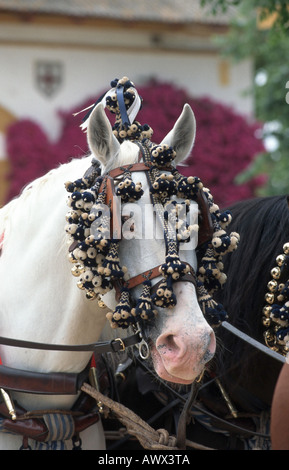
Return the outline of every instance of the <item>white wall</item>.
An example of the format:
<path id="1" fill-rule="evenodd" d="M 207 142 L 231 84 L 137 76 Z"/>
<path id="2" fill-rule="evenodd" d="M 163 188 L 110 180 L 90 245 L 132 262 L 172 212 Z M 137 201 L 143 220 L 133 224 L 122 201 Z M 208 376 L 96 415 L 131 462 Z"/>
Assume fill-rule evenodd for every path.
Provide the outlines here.
<path id="1" fill-rule="evenodd" d="M 166 51 L 162 52 L 156 49 L 149 50 L 148 45 L 150 38 L 148 34 L 124 32 L 112 40 L 112 32 L 101 33 L 87 30 L 31 27 L 30 30 L 22 26 L 8 25 L 3 28 L 0 24 L 0 105 L 20 118 L 31 118 L 39 122 L 53 140 L 57 137 L 59 130 L 58 110 L 66 110 L 74 107 L 78 111 L 78 105 L 86 99 L 108 88 L 111 79 L 127 75 L 137 87 L 153 77 L 163 81 L 168 81 L 185 88 L 193 96 L 209 96 L 233 107 L 243 114 L 251 115 L 253 106 L 251 98 L 242 96 L 243 91 L 250 87 L 252 80 L 251 62 L 247 61 L 240 64 L 230 66 L 227 86 L 221 84 L 220 77 L 220 65 L 222 60 L 214 51 L 208 52 L 208 39 L 190 38 L 185 45 L 187 49 L 184 53 L 184 37 L 175 35 L 176 48 L 181 42 L 182 50 Z M 49 98 L 40 93 L 35 83 L 35 63 L 40 60 L 60 61 L 63 65 L 63 84 L 56 94 Z M 162 39 L 164 47 L 170 48 L 174 43 L 174 35 L 165 34 Z M 124 46 L 130 42 L 134 46 L 125 51 Z M 109 46 L 109 42 L 121 46 L 113 48 Z M 0 156 L 4 154 L 0 147 Z M 63 41 L 58 44 L 61 36 Z M 145 47 L 140 46 L 145 43 Z"/>

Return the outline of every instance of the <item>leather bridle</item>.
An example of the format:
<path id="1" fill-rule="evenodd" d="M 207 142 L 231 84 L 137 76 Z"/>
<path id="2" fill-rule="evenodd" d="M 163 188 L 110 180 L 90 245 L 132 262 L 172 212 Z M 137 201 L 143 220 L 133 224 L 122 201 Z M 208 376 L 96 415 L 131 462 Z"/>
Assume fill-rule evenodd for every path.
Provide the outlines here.
<path id="1" fill-rule="evenodd" d="M 83 375 L 85 375 L 83 370 L 80 374 L 59 373 L 46 374 L 20 370 L 0 365 L 0 386 L 9 390 L 14 390 L 23 391 L 31 393 L 60 394 L 76 394 Z M 124 350 L 128 347 L 135 345 L 142 342 L 142 336 L 138 330 L 136 333 L 126 338 L 117 338 L 111 341 L 98 342 L 84 345 L 70 345 L 48 344 L 9 338 L 5 337 L 0 337 L 0 344 L 13 347 L 55 351 L 73 351 L 77 352 L 91 351 L 100 354 L 109 352 L 116 353 Z M 104 177 L 102 185 L 106 184 L 106 203 L 108 207 L 112 207 L 112 202 L 115 195 L 114 186 L 114 179 L 122 175 L 127 169 L 131 172 L 143 171 L 148 172 L 151 166 L 149 162 L 139 162 L 130 165 L 126 165 L 109 171 Z M 197 199 L 200 211 L 199 230 L 199 246 L 212 237 L 213 230 L 211 217 L 204 193 L 200 189 Z M 130 289 L 136 287 L 142 283 L 146 277 L 153 279 L 160 276 L 159 268 L 160 264 L 133 277 L 126 282 L 126 286 Z M 195 286 L 196 282 L 196 275 L 194 269 L 190 266 L 190 271 L 179 280 L 192 282 Z M 115 282 L 116 297 L 118 297 L 120 286 L 118 282 Z M 110 221 L 117 226 L 113 213 Z M 167 167 L 163 170 L 170 171 L 173 167 Z M 142 155 L 140 150 L 139 159 Z M 158 284 L 153 287 L 156 289 Z"/>
<path id="2" fill-rule="evenodd" d="M 77 394 L 83 383 L 88 378 L 89 364 L 80 374 L 66 373 L 40 373 L 20 370 L 0 365 L 0 387 L 9 390 L 15 390 L 30 393 L 53 395 L 62 394 L 73 395 Z M 64 345 L 40 343 L 3 337 L 0 337 L 0 344 L 13 347 L 55 351 L 61 351 L 82 352 L 89 351 L 93 353 L 101 354 L 109 352 L 116 353 L 123 351 L 128 347 L 141 343 L 142 337 L 138 330 L 136 333 L 125 338 L 117 338 L 113 340 L 81 345 Z M 197 198 L 200 213 L 198 247 L 200 246 L 212 237 L 212 222 L 206 198 L 203 192 L 199 191 Z M 132 172 L 143 171 L 147 172 L 151 166 L 147 163 L 139 162 L 134 164 L 125 166 L 111 170 L 105 177 L 106 191 L 106 201 L 109 207 L 112 207 L 112 199 L 115 195 L 114 190 L 114 179 L 122 175 L 126 169 Z M 269 349 L 238 330 L 227 322 L 223 322 L 222 326 L 248 343 L 266 353 L 269 354 L 279 361 L 284 362 L 285 358 L 279 354 Z M 146 277 L 155 278 L 160 276 L 159 269 L 159 265 L 133 277 L 127 281 L 127 286 L 130 290 L 141 284 Z M 190 273 L 182 277 L 181 280 L 195 283 L 196 276 L 192 267 Z M 115 283 L 116 292 L 118 293 L 118 287 Z M 157 289 L 157 284 L 153 287 Z"/>
<path id="3" fill-rule="evenodd" d="M 21 370 L 0 364 L 0 388 L 4 391 L 17 391 L 27 393 L 51 395 L 75 395 L 80 391 L 83 384 L 88 378 L 90 363 L 81 373 L 43 373 Z M 0 345 L 29 349 L 34 349 L 52 351 L 91 352 L 99 355 L 107 352 L 114 353 L 126 350 L 129 346 L 138 345 L 140 357 L 145 358 L 141 353 L 142 342 L 147 346 L 139 329 L 134 334 L 125 338 L 117 338 L 111 341 L 107 341 L 81 345 L 69 345 L 41 343 L 4 337 L 0 337 Z M 147 175 L 151 164 L 140 161 L 134 164 L 121 167 L 112 170 L 105 175 L 102 184 L 106 184 L 106 202 L 109 207 L 113 207 L 112 203 L 114 195 L 114 180 L 120 176 L 127 170 L 131 172 L 144 171 Z M 199 246 L 212 238 L 213 228 L 208 204 L 204 194 L 201 189 L 196 197 L 200 212 L 199 223 Z M 129 279 L 126 283 L 127 289 L 132 289 L 143 283 L 145 278 L 154 279 L 161 276 L 158 265 Z M 196 273 L 190 265 L 190 271 L 184 275 L 178 280 L 192 282 L 196 287 Z M 121 235 L 121 228 L 117 225 L 112 211 L 111 222 L 116 227 L 119 235 Z M 116 293 L 116 298 L 119 298 L 120 288 L 119 282 L 113 282 Z M 26 430 L 24 420 L 22 431 L 25 436 Z M 97 421 L 97 416 L 93 416 L 91 423 Z M 169 172 L 172 168 L 167 167 L 163 169 Z M 185 431 L 185 425 L 180 427 L 183 431 L 182 435 Z M 152 289 L 157 289 L 159 282 Z M 10 419 L 4 420 L 9 425 Z M 86 422 L 90 422 L 89 415 Z M 185 417 L 182 421 L 186 422 Z"/>
<path id="4" fill-rule="evenodd" d="M 140 150 L 139 155 L 139 161 L 133 164 L 125 165 L 109 171 L 105 176 L 100 189 L 100 193 L 104 185 L 106 185 L 106 203 L 108 207 L 113 207 L 112 201 L 115 196 L 114 185 L 114 179 L 123 175 L 125 171 L 134 172 L 144 171 L 146 175 L 152 167 L 151 161 L 140 161 L 141 157 L 145 160 L 146 147 L 136 141 L 135 143 L 139 146 Z M 208 204 L 203 191 L 199 189 L 197 196 L 197 203 L 200 211 L 198 239 L 198 248 L 213 237 L 213 226 Z M 158 265 L 129 279 L 126 283 L 126 287 L 130 289 L 134 288 L 143 283 L 144 279 L 150 278 L 150 280 L 160 276 L 159 268 L 162 266 Z M 192 282 L 196 287 L 196 274 L 192 266 L 189 266 L 190 270 L 186 275 L 181 277 L 176 281 L 185 281 Z M 118 227 L 117 220 L 112 211 L 111 216 L 111 231 L 114 230 L 119 238 L 121 238 L 121 227 Z M 116 291 L 116 298 L 119 299 L 120 295 L 120 286 L 118 281 L 113 283 Z M 173 166 L 167 166 L 163 168 L 158 168 L 164 171 L 173 171 Z M 158 284 L 153 286 L 153 290 L 156 290 Z"/>

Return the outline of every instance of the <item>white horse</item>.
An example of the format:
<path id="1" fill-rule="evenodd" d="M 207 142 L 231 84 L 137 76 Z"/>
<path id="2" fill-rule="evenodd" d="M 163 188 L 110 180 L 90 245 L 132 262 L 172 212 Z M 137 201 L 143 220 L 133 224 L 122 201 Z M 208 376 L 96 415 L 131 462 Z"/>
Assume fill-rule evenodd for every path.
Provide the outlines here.
<path id="1" fill-rule="evenodd" d="M 36 180 L 22 192 L 20 196 L 0 210 L 0 235 L 5 234 L 0 259 L 0 336 L 51 344 L 84 344 L 97 342 L 106 323 L 106 314 L 115 302 L 113 293 L 105 294 L 106 309 L 100 308 L 97 302 L 87 300 L 83 291 L 77 288 L 75 279 L 71 274 L 71 264 L 68 259 L 68 241 L 64 228 L 67 209 L 67 193 L 63 184 L 68 180 L 74 181 L 87 170 L 91 162 L 91 156 L 65 164 Z M 215 353 L 215 337 L 212 329 L 204 318 L 198 303 L 195 287 L 191 282 L 177 282 L 174 288 L 177 299 L 176 307 L 169 309 L 159 308 L 152 340 L 151 354 L 156 372 L 162 378 L 176 383 L 191 384 Z M 48 351 L 7 346 L 1 345 L 0 355 L 3 365 L 14 368 L 45 373 L 54 372 L 76 373 L 82 371 L 90 360 L 91 352 Z M 91 152 L 101 163 L 102 173 L 122 165 L 137 162 L 140 148 L 133 142 L 124 141 L 121 145 L 113 134 L 110 124 L 104 112 L 103 106 L 99 103 L 90 116 L 87 135 Z M 127 266 L 129 275 L 134 276 L 164 262 L 165 254 L 164 239 L 146 239 L 135 239 L 121 241 L 120 260 Z M 182 113 L 171 132 L 162 141 L 173 147 L 177 155 L 174 163 L 178 164 L 186 158 L 191 150 L 195 136 L 195 120 L 190 105 L 185 105 Z M 11 397 L 26 410 L 71 409 L 76 399 L 77 395 L 47 395 L 18 392 L 11 392 Z M 105 449 L 105 442 L 101 420 L 81 433 L 82 449 Z M 0 431 L 0 449 L 19 449 L 22 444 L 22 436 Z M 143 172 L 133 173 L 133 179 L 142 183 L 144 195 L 136 204 L 141 207 L 149 201 L 148 183 Z M 181 258 L 196 269 L 196 258 L 194 250 L 184 250 Z M 36 442 L 28 441 L 32 448 Z"/>

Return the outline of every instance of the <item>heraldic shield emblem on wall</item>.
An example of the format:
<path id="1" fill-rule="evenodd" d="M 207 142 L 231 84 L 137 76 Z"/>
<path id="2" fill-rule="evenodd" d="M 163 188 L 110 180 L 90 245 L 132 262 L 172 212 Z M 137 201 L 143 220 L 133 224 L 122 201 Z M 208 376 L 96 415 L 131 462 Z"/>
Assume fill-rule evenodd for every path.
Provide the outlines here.
<path id="1" fill-rule="evenodd" d="M 46 61 L 37 61 L 35 65 L 35 74 L 36 84 L 38 89 L 41 93 L 47 97 L 51 97 L 55 95 L 59 90 L 63 82 L 63 63 L 56 61 Z"/>

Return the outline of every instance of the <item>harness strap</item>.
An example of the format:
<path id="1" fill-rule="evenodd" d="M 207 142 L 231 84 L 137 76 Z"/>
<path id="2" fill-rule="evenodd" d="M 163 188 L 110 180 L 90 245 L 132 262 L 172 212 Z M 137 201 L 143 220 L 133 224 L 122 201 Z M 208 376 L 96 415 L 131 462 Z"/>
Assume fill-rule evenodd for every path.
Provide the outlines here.
<path id="1" fill-rule="evenodd" d="M 199 190 L 197 194 L 197 202 L 200 209 L 199 231 L 198 232 L 198 246 L 200 246 L 206 242 L 212 239 L 214 231 L 213 224 L 209 208 L 208 202 L 203 190 Z"/>
<path id="2" fill-rule="evenodd" d="M 33 412 L 28 412 L 16 402 L 14 404 L 17 415 L 17 420 L 11 420 L 4 404 L 0 404 L 0 413 L 2 417 L 0 420 L 0 430 L 17 434 L 33 439 L 40 442 L 46 442 L 55 438 L 55 434 L 51 436 L 51 429 L 56 429 L 64 420 L 70 423 L 71 428 L 69 432 L 64 430 L 65 436 L 59 434 L 58 440 L 65 439 L 70 439 L 72 435 L 77 436 L 88 427 L 99 421 L 99 412 L 95 402 L 87 395 L 82 393 L 73 407 L 71 411 L 57 410 L 41 410 Z M 48 423 L 51 421 L 52 425 Z"/>
<path id="3" fill-rule="evenodd" d="M 249 336 L 232 325 L 226 321 L 223 321 L 221 324 L 222 327 L 229 331 L 236 336 L 267 355 L 281 362 L 281 363 L 285 363 L 286 361 L 286 357 L 277 352 L 270 349 L 266 346 L 253 338 L 249 337 Z"/>
<path id="4" fill-rule="evenodd" d="M 145 171 L 149 170 L 152 166 L 152 164 L 148 162 L 139 162 L 137 163 L 124 165 L 122 166 L 109 171 L 108 173 L 111 178 L 116 178 L 120 176 L 127 170 L 131 172 Z"/>
<path id="5" fill-rule="evenodd" d="M 0 387 L 9 390 L 19 391 L 27 393 L 31 393 L 51 395 L 76 395 L 87 378 L 89 373 L 89 367 L 87 367 L 81 372 L 79 374 L 75 373 L 41 373 L 16 369 L 0 365 Z"/>
<path id="6" fill-rule="evenodd" d="M 140 337 L 138 333 L 137 333 L 126 338 L 117 338 L 111 341 L 100 342 L 88 344 L 80 345 L 65 345 L 53 344 L 41 343 L 29 341 L 15 339 L 4 337 L 0 337 L 0 344 L 8 346 L 11 346 L 23 348 L 44 350 L 61 351 L 75 351 L 80 352 L 89 351 L 96 352 L 100 354 L 108 352 L 115 352 L 124 351 L 128 347 L 136 344 L 141 341 Z"/>
<path id="7" fill-rule="evenodd" d="M 127 284 L 128 289 L 131 289 L 137 286 L 143 282 L 145 278 L 153 279 L 161 275 L 159 269 L 162 265 L 158 265 L 158 266 L 137 275 L 133 277 L 128 280 L 126 286 Z M 192 282 L 195 286 L 196 284 L 196 277 L 194 269 L 189 265 L 190 267 L 190 273 L 188 273 L 182 276 L 178 279 L 177 278 L 176 282 L 181 281 L 187 281 Z M 156 286 L 152 287 L 155 288 Z"/>
<path id="8" fill-rule="evenodd" d="M 161 275 L 159 269 L 161 265 L 155 267 L 137 275 L 129 279 L 125 284 L 128 289 L 132 289 L 142 284 L 145 279 L 153 279 Z M 190 272 L 184 275 L 174 282 L 185 282 L 185 281 L 193 283 L 196 288 L 196 275 L 194 270 L 189 264 L 190 268 Z M 113 284 L 116 293 L 115 296 L 116 300 L 119 301 L 121 294 L 121 284 L 116 279 Z M 155 293 L 159 285 L 162 281 L 162 279 L 157 283 L 151 287 L 151 294 Z"/>

